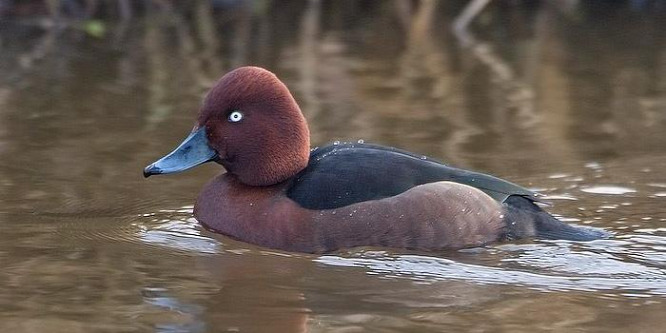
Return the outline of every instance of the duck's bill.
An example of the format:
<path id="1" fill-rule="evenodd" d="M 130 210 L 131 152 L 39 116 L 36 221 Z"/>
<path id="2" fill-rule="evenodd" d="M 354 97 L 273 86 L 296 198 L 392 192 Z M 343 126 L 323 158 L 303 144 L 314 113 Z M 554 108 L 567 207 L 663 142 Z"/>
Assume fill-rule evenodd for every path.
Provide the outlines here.
<path id="1" fill-rule="evenodd" d="M 204 126 L 193 130 L 187 138 L 173 151 L 167 155 L 146 167 L 143 172 L 145 178 L 152 175 L 176 173 L 184 171 L 204 163 L 217 159 L 217 154 L 208 144 L 206 132 Z"/>

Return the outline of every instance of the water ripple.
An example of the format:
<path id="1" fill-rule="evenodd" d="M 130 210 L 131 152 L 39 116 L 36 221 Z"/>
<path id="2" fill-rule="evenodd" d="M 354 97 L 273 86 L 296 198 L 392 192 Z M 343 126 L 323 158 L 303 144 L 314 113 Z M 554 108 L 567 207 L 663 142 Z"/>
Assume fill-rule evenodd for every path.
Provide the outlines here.
<path id="1" fill-rule="evenodd" d="M 314 260 L 320 263 L 333 266 L 362 267 L 368 270 L 373 274 L 379 274 L 391 277 L 397 277 L 408 278 L 423 282 L 430 282 L 446 280 L 463 280 L 481 284 L 500 285 L 522 285 L 532 289 L 543 291 L 593 291 L 618 290 L 642 297 L 654 295 L 666 296 L 666 275 L 663 270 L 655 269 L 647 269 L 650 273 L 644 276 L 646 272 L 636 267 L 633 273 L 624 273 L 635 276 L 620 278 L 608 275 L 563 275 L 547 274 L 463 263 L 441 258 L 417 255 L 390 255 L 383 252 L 365 252 L 358 257 L 346 257 L 331 255 L 322 256 Z M 565 260 L 574 260 L 574 257 L 568 256 Z"/>
<path id="2" fill-rule="evenodd" d="M 621 195 L 638 192 L 636 190 L 631 188 L 619 186 L 611 185 L 599 185 L 597 186 L 592 186 L 581 188 L 581 191 L 588 193 L 598 194 L 613 195 Z"/>
<path id="3" fill-rule="evenodd" d="M 213 254 L 220 253 L 220 248 L 221 244 L 216 240 L 202 235 L 200 227 L 198 223 L 192 216 L 192 206 L 185 206 L 178 209 L 170 210 L 161 210 L 155 213 L 142 214 L 142 218 L 146 218 L 150 221 L 144 221 L 140 220 L 133 224 L 137 227 L 136 238 L 142 242 L 153 245 L 165 246 L 183 252 L 193 252 L 203 254 Z"/>

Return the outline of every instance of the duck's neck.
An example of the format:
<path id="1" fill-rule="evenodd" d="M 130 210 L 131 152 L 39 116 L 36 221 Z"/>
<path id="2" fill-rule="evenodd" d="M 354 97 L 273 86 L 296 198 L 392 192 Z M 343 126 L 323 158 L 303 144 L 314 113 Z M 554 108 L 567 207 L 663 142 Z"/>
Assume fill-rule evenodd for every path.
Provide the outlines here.
<path id="1" fill-rule="evenodd" d="M 309 147 L 306 149 L 286 149 L 282 151 L 265 151 L 261 153 L 261 158 L 253 158 L 253 156 L 243 156 L 246 158 L 240 158 L 220 161 L 228 173 L 235 176 L 238 182 L 248 186 L 260 187 L 271 186 L 281 183 L 290 179 L 307 167 L 309 159 Z"/>

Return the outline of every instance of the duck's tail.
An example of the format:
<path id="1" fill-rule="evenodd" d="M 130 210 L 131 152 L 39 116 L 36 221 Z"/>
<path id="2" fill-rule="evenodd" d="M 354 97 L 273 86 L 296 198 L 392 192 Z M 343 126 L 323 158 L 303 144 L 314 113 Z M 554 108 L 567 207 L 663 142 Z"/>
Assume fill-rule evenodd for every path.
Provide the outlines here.
<path id="1" fill-rule="evenodd" d="M 569 225 L 555 218 L 528 199 L 522 196 L 513 195 L 505 200 L 506 209 L 505 218 L 507 228 L 506 239 L 517 239 L 535 236 L 542 239 L 556 239 L 576 241 L 589 241 L 607 238 L 612 234 L 602 229 L 583 227 Z"/>

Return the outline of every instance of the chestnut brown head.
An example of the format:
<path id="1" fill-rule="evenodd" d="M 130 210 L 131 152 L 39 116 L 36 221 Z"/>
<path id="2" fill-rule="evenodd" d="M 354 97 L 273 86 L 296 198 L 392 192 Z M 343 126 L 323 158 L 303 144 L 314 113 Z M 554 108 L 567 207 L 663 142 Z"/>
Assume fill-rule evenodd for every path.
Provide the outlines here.
<path id="1" fill-rule="evenodd" d="M 185 170 L 207 161 L 213 160 L 220 163 L 243 183 L 254 186 L 266 186 L 276 184 L 293 176 L 307 166 L 309 154 L 309 133 L 306 122 L 297 104 L 287 88 L 273 73 L 259 67 L 241 67 L 226 74 L 214 85 L 205 98 L 195 128 L 187 139 L 173 152 L 144 169 L 144 175 L 149 176 L 154 174 L 171 173 Z"/>

